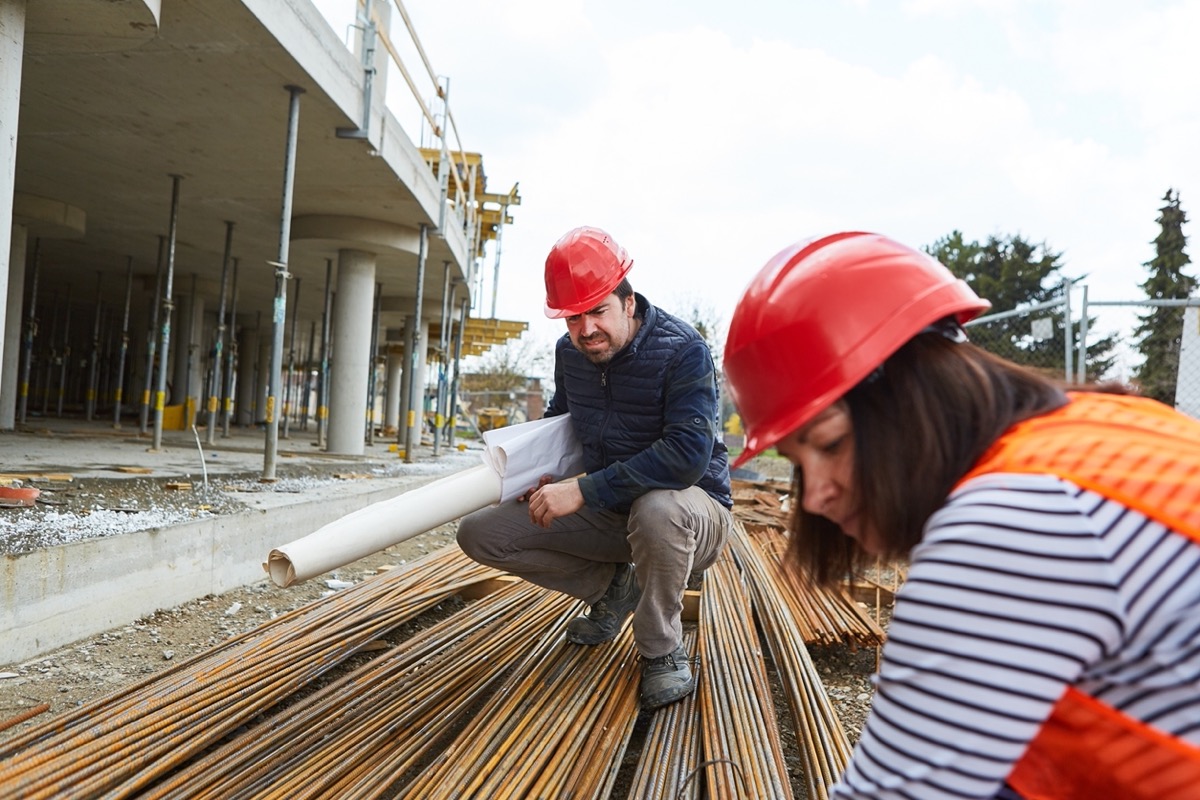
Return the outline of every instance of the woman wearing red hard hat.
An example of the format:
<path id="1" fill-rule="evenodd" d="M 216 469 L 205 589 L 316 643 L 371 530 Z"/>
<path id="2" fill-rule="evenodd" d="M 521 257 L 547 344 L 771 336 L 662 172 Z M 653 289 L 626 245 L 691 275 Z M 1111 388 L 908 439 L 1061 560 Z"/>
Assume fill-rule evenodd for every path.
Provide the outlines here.
<path id="1" fill-rule="evenodd" d="M 875 556 L 910 559 L 910 572 L 897 598 L 868 722 L 849 766 L 831 795 L 840 798 L 1200 798 L 1200 422 L 1154 401 L 1083 386 L 1070 390 L 968 343 L 961 325 L 990 306 L 932 257 L 879 235 L 842 233 L 797 244 L 777 254 L 750 283 L 734 312 L 724 356 L 726 375 L 748 437 L 740 463 L 771 446 L 795 464 L 795 507 L 789 546 L 790 563 L 810 579 L 829 584 Z"/>

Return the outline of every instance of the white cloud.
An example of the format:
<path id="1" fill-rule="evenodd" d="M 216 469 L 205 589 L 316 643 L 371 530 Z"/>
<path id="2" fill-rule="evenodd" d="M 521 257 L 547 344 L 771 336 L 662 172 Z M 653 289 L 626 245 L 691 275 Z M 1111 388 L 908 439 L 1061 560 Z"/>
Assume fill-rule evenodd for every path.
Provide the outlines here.
<path id="1" fill-rule="evenodd" d="M 1200 91 L 1200 50 L 1191 42 L 1200 26 L 1200 3 L 1026 2 L 1019 0 L 912 0 L 899 7 L 886 3 L 774 4 L 750 0 L 735 13 L 709 0 L 644 7 L 630 0 L 516 0 L 504 3 L 444 0 L 408 7 L 437 70 L 452 77 L 451 102 L 466 148 L 483 152 L 491 189 L 503 191 L 520 180 L 523 204 L 511 210 L 517 224 L 506 230 L 498 305 L 501 317 L 528 319 L 547 340 L 562 331 L 561 323 L 541 319 L 541 268 L 547 248 L 566 230 L 580 224 L 606 225 L 635 256 L 634 285 L 657 303 L 699 293 L 727 320 L 740 289 L 770 255 L 798 238 L 839 228 L 873 229 L 920 246 L 958 228 L 971 238 L 1018 233 L 1064 251 L 1069 274 L 1089 273 L 1093 299 L 1136 299 L 1161 197 L 1169 185 L 1181 190 L 1185 209 L 1200 214 L 1200 113 L 1193 99 Z M 490 256 L 486 289 L 480 313 L 490 311 Z"/>
<path id="2" fill-rule="evenodd" d="M 1131 122 L 1149 130 L 1181 121 L 1195 120 L 1195 97 L 1200 91 L 1200 49 L 1195 41 L 1200 27 L 1200 4 L 1192 2 L 1169 4 L 1137 4 L 1115 3 L 1067 5 L 1059 21 L 1059 28 L 1049 37 L 1049 50 L 1069 89 L 1081 92 L 1117 96 L 1108 102 L 1121 102 L 1132 114 Z"/>

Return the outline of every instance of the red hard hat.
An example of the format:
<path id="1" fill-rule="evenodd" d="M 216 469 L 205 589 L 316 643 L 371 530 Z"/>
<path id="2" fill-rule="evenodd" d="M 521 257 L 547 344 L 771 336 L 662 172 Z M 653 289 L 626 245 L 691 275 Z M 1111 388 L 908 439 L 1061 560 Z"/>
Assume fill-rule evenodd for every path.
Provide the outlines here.
<path id="1" fill-rule="evenodd" d="M 584 226 L 569 231 L 556 242 L 546 259 L 544 276 L 546 292 L 545 315 L 550 318 L 560 318 L 580 314 L 596 306 L 621 283 L 633 264 L 626 251 L 605 232 L 599 228 Z"/>
<path id="2" fill-rule="evenodd" d="M 746 446 L 735 467 L 792 433 L 830 406 L 927 325 L 954 314 L 962 324 L 991 306 L 933 257 L 874 233 L 846 232 L 796 243 L 774 256 L 754 278 L 737 303 L 727 337 L 723 362 L 732 399 L 739 411 L 746 436 Z"/>

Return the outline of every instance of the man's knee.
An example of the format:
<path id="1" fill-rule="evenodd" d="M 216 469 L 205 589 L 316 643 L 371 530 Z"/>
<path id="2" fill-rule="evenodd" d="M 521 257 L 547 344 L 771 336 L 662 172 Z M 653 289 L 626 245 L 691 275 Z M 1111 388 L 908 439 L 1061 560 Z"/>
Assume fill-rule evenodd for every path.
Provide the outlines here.
<path id="1" fill-rule="evenodd" d="M 676 527 L 680 525 L 685 517 L 678 492 L 670 490 L 653 490 L 636 499 L 631 510 L 631 528 L 635 525 L 651 528 Z"/>
<path id="2" fill-rule="evenodd" d="M 484 557 L 487 549 L 485 545 L 486 539 L 486 532 L 489 528 L 485 519 L 487 510 L 481 510 L 468 515 L 460 519 L 457 530 L 456 539 L 461 550 L 467 555 L 477 561 Z"/>

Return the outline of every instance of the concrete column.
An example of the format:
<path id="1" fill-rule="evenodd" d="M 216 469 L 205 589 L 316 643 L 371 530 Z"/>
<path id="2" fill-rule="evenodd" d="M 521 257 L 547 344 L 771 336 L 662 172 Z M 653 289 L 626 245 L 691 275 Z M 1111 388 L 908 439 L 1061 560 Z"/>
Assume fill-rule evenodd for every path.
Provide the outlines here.
<path id="1" fill-rule="evenodd" d="M 388 345 L 387 350 L 386 383 L 384 429 L 384 435 L 393 437 L 398 429 L 401 401 L 402 373 L 404 364 L 402 347 Z"/>
<path id="2" fill-rule="evenodd" d="M 18 265 L 14 265 L 12 247 L 14 237 L 13 220 L 18 123 L 25 30 L 26 0 L 0 0 L 0 301 L 9 298 L 10 274 L 16 269 L 24 270 L 24 257 Z M 7 302 L 0 302 L 0 353 L 5 361 L 0 376 L 0 383 L 6 390 L 0 397 L 0 429 L 14 428 L 15 403 L 17 374 L 14 365 L 13 380 L 7 380 L 10 327 L 6 322 L 11 304 Z M 18 322 L 20 316 L 18 303 Z"/>
<path id="3" fill-rule="evenodd" d="M 375 284 L 376 254 L 357 250 L 340 250 L 338 254 L 338 271 L 333 310 L 334 343 L 330 377 L 329 431 L 327 451 L 331 453 L 359 455 L 364 452 L 364 428 L 367 407 L 368 371 L 371 365 L 370 340 Z"/>
<path id="4" fill-rule="evenodd" d="M 236 388 L 236 425 L 249 428 L 254 422 L 254 408 L 255 388 L 258 383 L 255 378 L 260 338 L 258 329 L 242 325 L 238 339 L 238 358 Z"/>
<path id="5" fill-rule="evenodd" d="M 6 314 L 0 334 L 3 338 L 0 354 L 0 423 L 0 430 L 11 430 L 15 428 L 15 418 L 20 376 L 19 369 L 22 313 L 27 251 L 27 227 L 14 223 L 11 235 L 11 243 L 9 251 Z"/>

